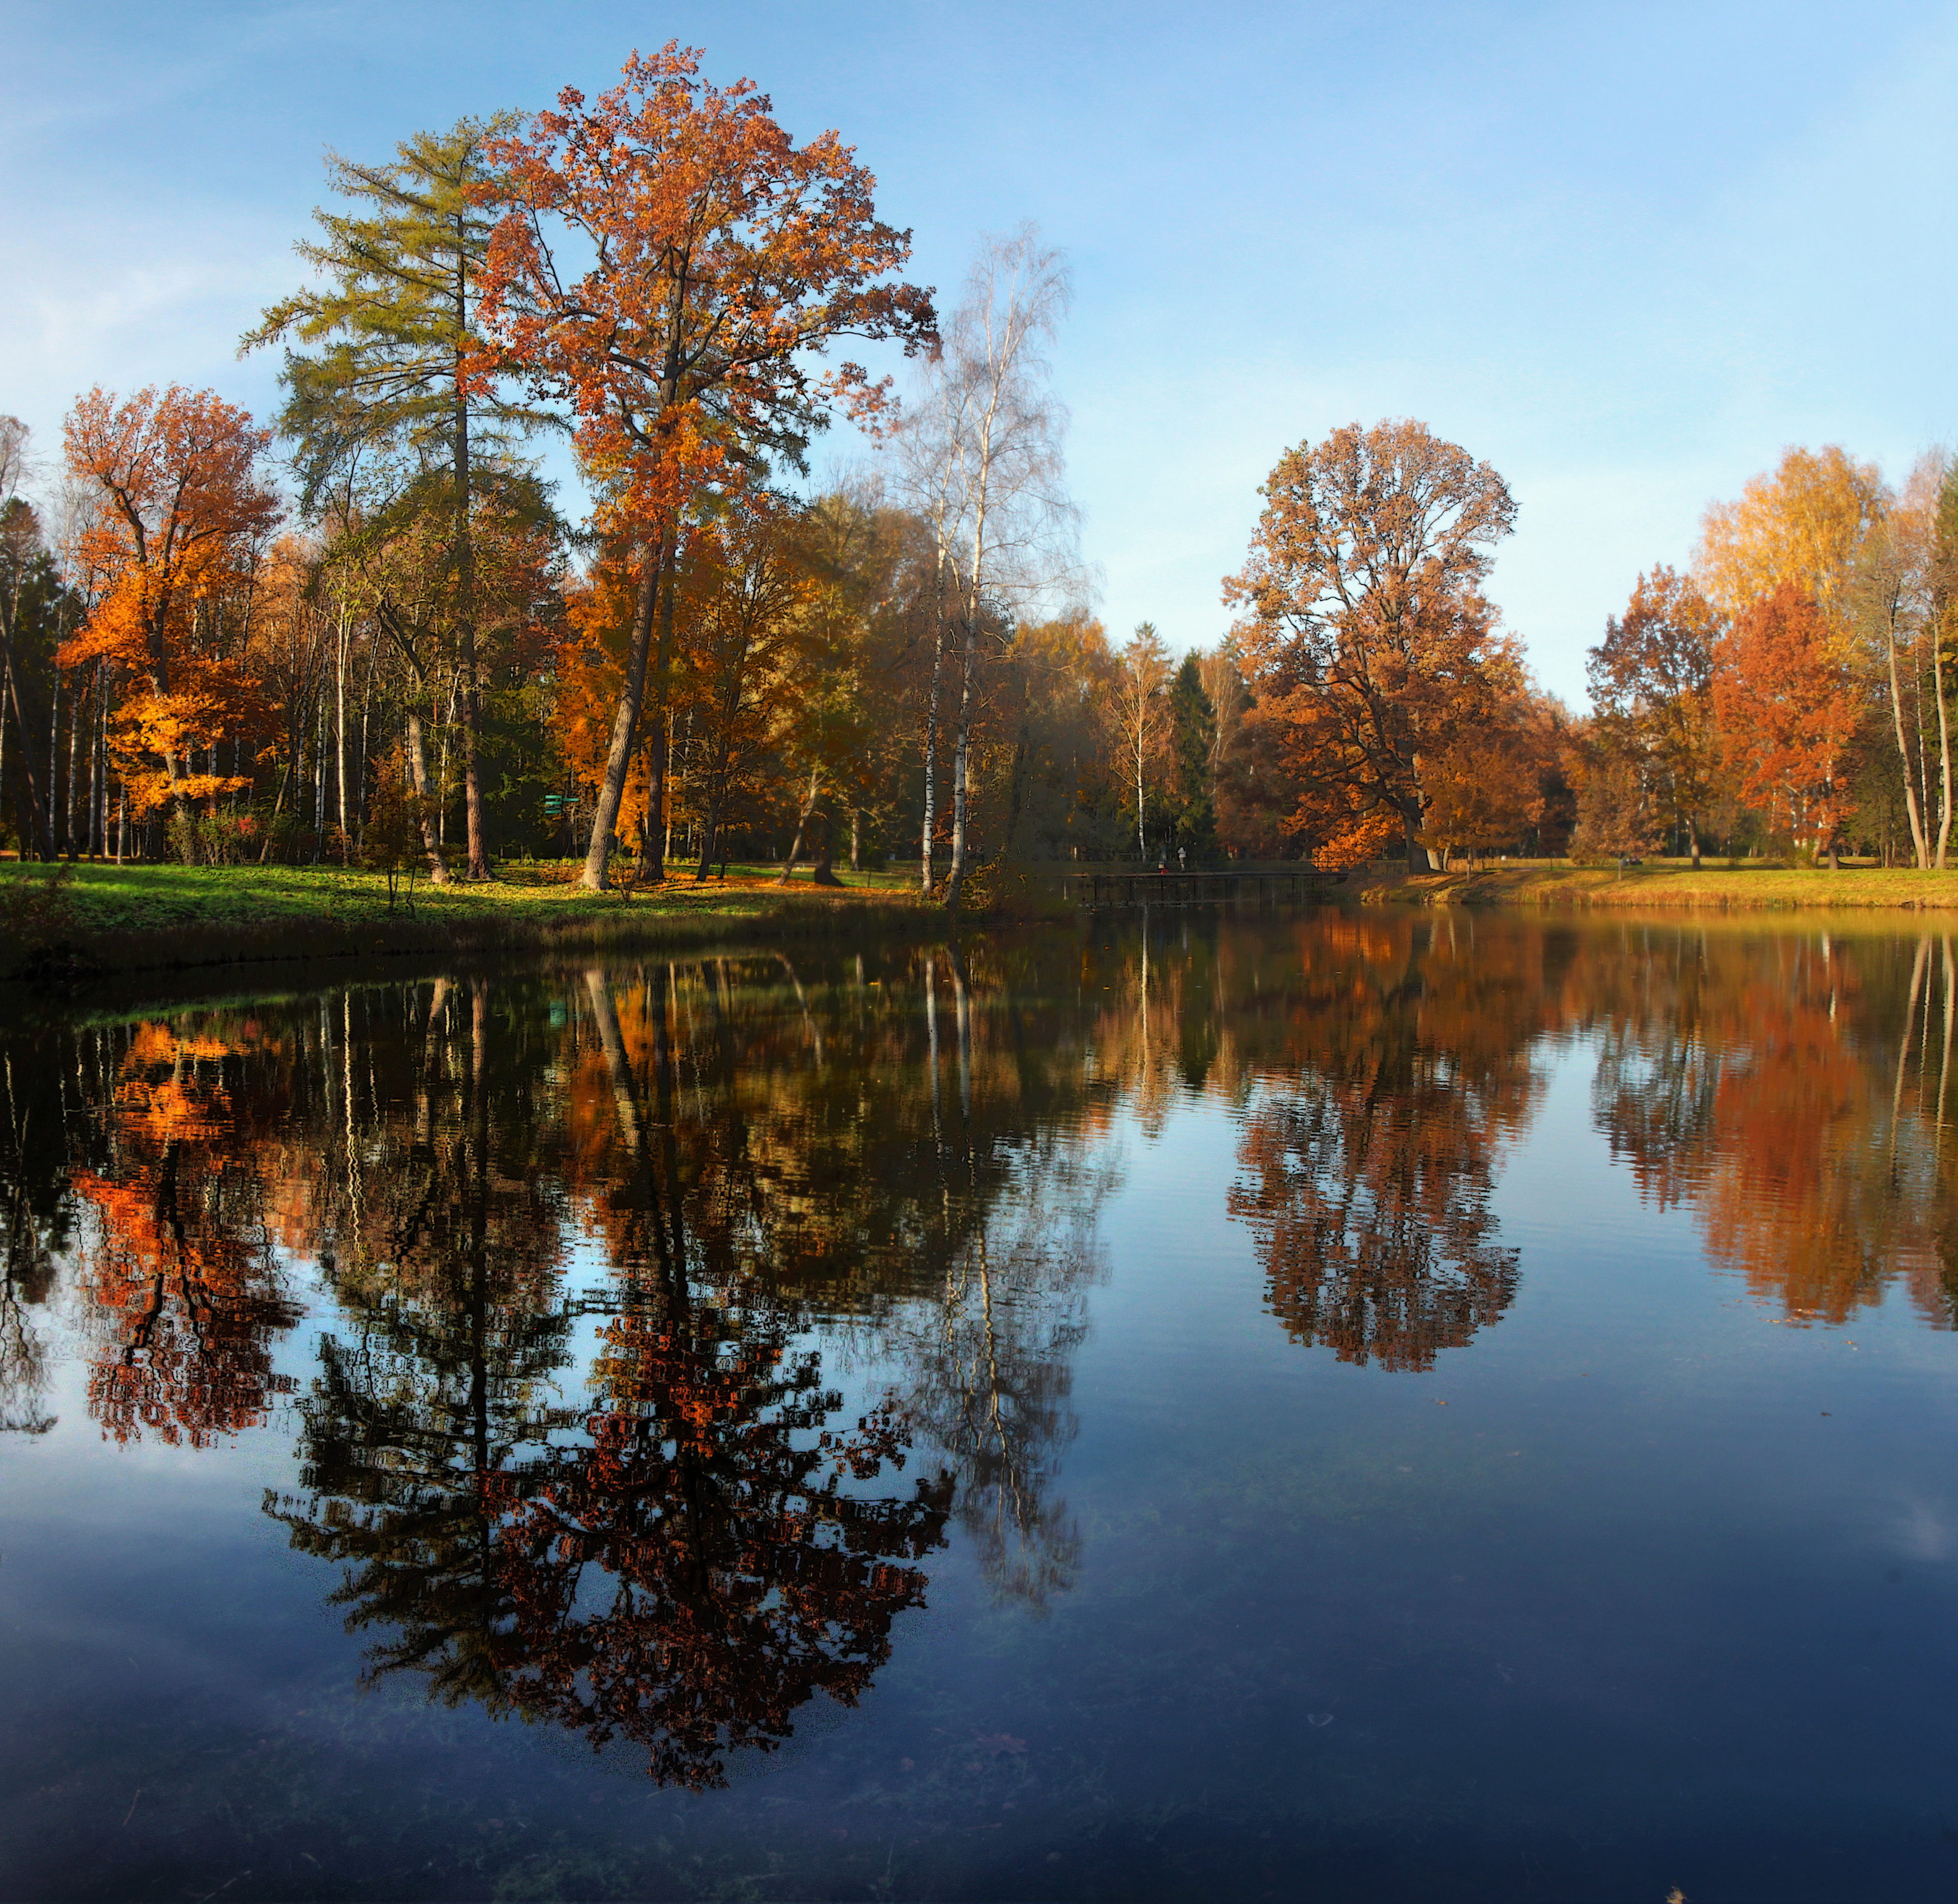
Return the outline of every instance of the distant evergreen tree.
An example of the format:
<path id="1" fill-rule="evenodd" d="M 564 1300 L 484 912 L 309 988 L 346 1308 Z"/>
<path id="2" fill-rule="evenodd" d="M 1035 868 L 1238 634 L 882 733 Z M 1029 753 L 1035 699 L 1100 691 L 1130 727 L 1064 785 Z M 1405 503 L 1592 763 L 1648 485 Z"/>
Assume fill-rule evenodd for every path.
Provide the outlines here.
<path id="1" fill-rule="evenodd" d="M 1218 730 L 1215 709 L 1202 683 L 1197 657 L 1193 654 L 1185 658 L 1173 682 L 1169 695 L 1173 759 L 1173 843 L 1195 858 L 1215 853 L 1218 847 L 1211 768 Z"/>

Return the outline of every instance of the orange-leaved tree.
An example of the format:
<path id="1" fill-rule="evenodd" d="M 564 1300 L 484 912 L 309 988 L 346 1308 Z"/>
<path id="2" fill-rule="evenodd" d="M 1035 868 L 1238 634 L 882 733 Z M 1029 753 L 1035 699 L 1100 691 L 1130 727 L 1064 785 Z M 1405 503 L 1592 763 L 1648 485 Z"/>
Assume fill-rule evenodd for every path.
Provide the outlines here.
<path id="1" fill-rule="evenodd" d="M 1234 633 L 1256 701 L 1256 718 L 1278 730 L 1279 755 L 1297 796 L 1288 829 L 1370 850 L 1389 827 L 1399 826 L 1411 871 L 1428 870 L 1421 836 L 1432 797 L 1427 765 L 1482 715 L 1509 683 L 1513 657 L 1497 634 L 1495 611 L 1481 592 L 1494 544 L 1511 531 L 1516 506 L 1500 474 L 1413 420 L 1388 420 L 1366 431 L 1356 423 L 1286 453 L 1261 491 L 1266 502 L 1245 569 L 1225 581 L 1225 600 L 1248 611 Z"/>
<path id="2" fill-rule="evenodd" d="M 1840 829 L 1853 813 L 1849 754 L 1861 711 L 1861 699 L 1816 600 L 1794 583 L 1784 583 L 1746 606 L 1720 643 L 1713 686 L 1714 708 L 1728 761 L 1738 777 L 1744 798 L 1766 810 L 1773 826 L 1835 860 Z"/>
<path id="3" fill-rule="evenodd" d="M 848 362 L 819 377 L 809 359 L 843 337 L 901 339 L 908 350 L 934 341 L 935 313 L 924 290 L 883 281 L 909 257 L 909 236 L 876 220 L 870 176 L 833 131 L 797 146 L 749 81 L 718 90 L 700 81 L 698 54 L 671 42 L 657 55 L 629 59 L 620 84 L 591 103 L 571 87 L 518 135 L 489 143 L 509 207 L 493 239 L 482 309 L 486 329 L 537 387 L 570 403 L 585 467 L 600 489 L 600 525 L 632 550 L 636 585 L 630 638 L 583 882 L 602 889 L 650 670 L 660 695 L 672 653 L 673 568 L 682 517 L 704 489 L 744 484 L 771 455 L 795 459 L 835 401 L 865 416 L 882 404 L 884 388 Z M 660 876 L 664 759 L 654 736 L 648 833 Z"/>
<path id="4" fill-rule="evenodd" d="M 106 580 L 96 614 L 59 657 L 64 667 L 105 657 L 147 685 L 119 710 L 131 804 L 141 813 L 169 804 L 181 816 L 192 800 L 210 798 L 245 784 L 242 778 L 195 772 L 195 751 L 215 748 L 251 718 L 254 695 L 239 659 L 244 630 L 226 627 L 220 612 L 227 585 L 281 518 L 282 506 L 260 463 L 270 438 L 246 413 L 208 391 L 145 388 L 121 404 L 98 386 L 78 401 L 65 423 L 68 470 L 105 500 L 86 536 L 85 557 Z"/>

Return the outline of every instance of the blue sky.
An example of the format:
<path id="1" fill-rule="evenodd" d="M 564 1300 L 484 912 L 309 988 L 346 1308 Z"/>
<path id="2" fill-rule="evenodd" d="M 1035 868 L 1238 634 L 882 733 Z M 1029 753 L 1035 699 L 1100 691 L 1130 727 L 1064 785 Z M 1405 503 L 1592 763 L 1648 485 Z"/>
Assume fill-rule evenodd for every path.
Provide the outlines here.
<path id="1" fill-rule="evenodd" d="M 977 236 L 1031 218 L 1073 261 L 1077 303 L 1057 361 L 1087 554 L 1104 573 L 1103 615 L 1118 635 L 1146 616 L 1179 648 L 1213 641 L 1228 625 L 1218 581 L 1241 561 L 1263 478 L 1284 448 L 1352 420 L 1416 415 L 1503 471 L 1521 505 L 1493 590 L 1547 686 L 1581 704 L 1583 653 L 1644 565 L 1687 557 L 1700 511 L 1795 443 L 1839 441 L 1898 477 L 1922 448 L 1958 439 L 1953 347 L 1958 12 L 1947 5 L 1293 6 L 502 4 L 88 5 L 1 0 L 0 408 L 24 416 L 52 453 L 65 407 L 87 384 L 207 383 L 262 412 L 272 407 L 274 362 L 234 358 L 235 339 L 299 270 L 289 249 L 322 195 L 322 149 L 382 157 L 410 130 L 610 84 L 626 52 L 675 38 L 704 48 L 711 78 L 755 78 L 797 137 L 836 126 L 878 177 L 885 215 L 915 230 L 914 277 L 954 292 Z"/>

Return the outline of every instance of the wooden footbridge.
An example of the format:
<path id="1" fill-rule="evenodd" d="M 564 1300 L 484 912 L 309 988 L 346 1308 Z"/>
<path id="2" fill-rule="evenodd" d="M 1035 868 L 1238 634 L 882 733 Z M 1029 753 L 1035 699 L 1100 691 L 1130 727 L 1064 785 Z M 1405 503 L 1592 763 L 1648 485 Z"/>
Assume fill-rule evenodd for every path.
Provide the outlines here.
<path id="1" fill-rule="evenodd" d="M 1313 899 L 1345 881 L 1345 873 L 1292 863 L 1209 870 L 1190 870 L 1112 866 L 1098 867 L 1064 875 L 1064 887 L 1072 901 L 1086 908 L 1152 904 L 1188 906 L 1246 900 L 1269 903 Z"/>

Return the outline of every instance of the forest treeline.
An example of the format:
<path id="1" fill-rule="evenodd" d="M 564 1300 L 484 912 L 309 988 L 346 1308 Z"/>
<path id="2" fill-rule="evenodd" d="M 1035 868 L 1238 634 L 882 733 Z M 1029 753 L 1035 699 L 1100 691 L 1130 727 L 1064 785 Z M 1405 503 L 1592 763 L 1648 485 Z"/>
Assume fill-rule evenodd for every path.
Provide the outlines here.
<path id="1" fill-rule="evenodd" d="M 603 94 L 412 137 L 385 163 L 331 159 L 332 201 L 299 250 L 312 275 L 241 341 L 283 353 L 280 408 L 263 423 L 209 390 L 87 391 L 41 458 L 17 420 L 0 417 L 0 825 L 22 856 L 400 864 L 482 879 L 499 855 L 581 856 L 587 885 L 604 886 L 623 854 L 649 880 L 760 857 L 797 866 L 915 864 L 920 889 L 950 901 L 1030 862 L 1402 857 L 1415 870 L 1453 854 L 1744 851 L 1945 864 L 1950 829 L 1950 654 L 1958 495 L 1949 462 L 1928 457 L 1897 489 L 1839 448 L 1797 451 L 1707 515 L 1689 568 L 1649 571 L 1589 654 L 1591 708 L 1580 716 L 1541 690 L 1484 587 L 1516 505 L 1497 472 L 1412 420 L 1351 425 L 1288 452 L 1273 470 L 1222 638 L 1182 656 L 1147 623 L 1118 642 L 1093 616 L 1047 356 L 1069 298 L 1066 263 L 1028 229 L 986 242 L 952 307 L 901 278 L 911 240 L 876 217 L 871 179 L 833 132 L 796 144 L 751 84 L 707 85 L 692 53 L 670 45 Z M 810 446 L 836 414 L 865 426 L 875 453 L 848 476 L 811 480 Z M 569 520 L 541 452 L 568 439 L 589 505 Z M 846 357 L 861 343 L 905 353 L 904 389 Z"/>

